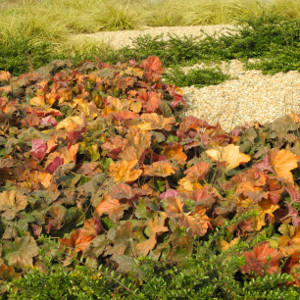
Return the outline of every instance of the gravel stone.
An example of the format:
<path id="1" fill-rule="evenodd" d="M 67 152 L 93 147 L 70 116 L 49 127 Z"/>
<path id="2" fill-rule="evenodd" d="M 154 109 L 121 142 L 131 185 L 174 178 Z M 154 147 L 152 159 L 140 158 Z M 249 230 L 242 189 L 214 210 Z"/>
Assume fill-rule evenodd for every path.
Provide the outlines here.
<path id="1" fill-rule="evenodd" d="M 287 73 L 278 73 L 274 75 L 263 75 L 261 71 L 253 70 L 249 71 L 245 70 L 244 65 L 240 60 L 233 60 L 229 62 L 211 63 L 207 65 L 203 63 L 188 67 L 182 69 L 187 72 L 190 68 L 203 68 L 219 66 L 224 73 L 231 75 L 234 79 L 228 80 L 218 85 L 208 86 L 202 88 L 190 87 L 185 87 L 181 88 L 188 106 L 188 108 L 185 114 L 194 116 L 203 119 L 212 124 L 219 123 L 224 130 L 228 132 L 240 125 L 250 124 L 254 122 L 264 123 L 273 121 L 277 118 L 292 112 L 295 113 L 300 113 L 300 73 L 297 71 L 291 71 Z M 167 39 L 167 33 L 177 34 L 179 36 L 190 35 L 197 36 L 201 35 L 200 29 L 210 35 L 214 34 L 219 35 L 223 33 L 231 33 L 236 26 L 228 25 L 215 25 L 211 26 L 166 27 L 160 27 L 146 28 L 142 30 L 135 30 L 111 32 L 103 32 L 85 35 L 94 39 L 109 42 L 113 47 L 118 48 L 131 44 L 130 38 L 135 38 L 140 35 L 149 34 L 153 36 L 164 33 L 164 38 Z"/>
<path id="2" fill-rule="evenodd" d="M 153 37 L 158 35 L 163 34 L 163 39 L 166 40 L 168 39 L 168 33 L 178 35 L 179 37 L 188 36 L 198 36 L 203 38 L 207 35 L 214 35 L 219 36 L 222 34 L 229 34 L 233 32 L 238 26 L 230 25 L 210 25 L 206 26 L 196 26 L 174 27 L 170 27 L 166 26 L 162 27 L 145 27 L 140 30 L 134 30 L 112 31 L 104 31 L 96 33 L 88 34 L 80 34 L 75 37 L 91 38 L 103 42 L 110 44 L 111 47 L 118 49 L 123 47 L 133 45 L 131 40 L 144 35 L 149 34 Z M 201 32 L 202 29 L 205 33 L 205 34 Z"/>
<path id="3" fill-rule="evenodd" d="M 233 60 L 229 62 L 213 63 L 207 65 L 201 64 L 183 68 L 185 72 L 193 68 L 201 68 L 219 66 L 223 72 L 237 78 L 232 80 L 228 80 L 218 85 L 207 86 L 202 88 L 188 87 L 181 88 L 188 106 L 185 115 L 191 115 L 204 120 L 212 124 L 219 123 L 224 130 L 228 132 L 240 125 L 250 124 L 255 122 L 264 123 L 271 122 L 280 117 L 290 113 L 300 113 L 300 73 L 297 71 L 291 71 L 287 73 L 278 73 L 274 75 L 263 75 L 261 71 L 256 70 L 246 71 L 243 63 L 239 60 Z"/>

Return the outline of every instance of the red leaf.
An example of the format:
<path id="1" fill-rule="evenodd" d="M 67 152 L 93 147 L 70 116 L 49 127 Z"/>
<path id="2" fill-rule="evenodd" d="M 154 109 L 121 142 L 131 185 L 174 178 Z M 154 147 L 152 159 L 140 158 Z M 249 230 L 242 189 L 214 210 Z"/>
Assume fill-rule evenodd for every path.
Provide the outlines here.
<path id="1" fill-rule="evenodd" d="M 56 118 L 50 117 L 52 116 L 48 116 L 41 119 L 41 125 L 44 126 L 49 126 L 56 127 L 58 123 L 55 119 Z"/>
<path id="2" fill-rule="evenodd" d="M 34 139 L 32 141 L 32 150 L 30 152 L 33 157 L 40 161 L 44 158 L 47 148 L 46 142 L 44 140 Z"/>
<path id="3" fill-rule="evenodd" d="M 178 195 L 180 193 L 176 190 L 170 189 L 168 189 L 160 195 L 161 200 L 162 199 L 170 197 L 174 197 Z"/>
<path id="4" fill-rule="evenodd" d="M 61 165 L 63 165 L 64 161 L 64 159 L 60 157 L 56 157 L 47 167 L 46 170 L 50 173 L 54 173 L 57 168 Z"/>
<path id="5" fill-rule="evenodd" d="M 146 71 L 145 74 L 146 80 L 155 81 L 159 81 L 160 79 L 159 75 L 164 72 L 163 71 L 162 64 L 160 60 L 157 56 L 149 56 L 147 59 L 143 60 L 141 64 L 142 68 Z"/>
<path id="6" fill-rule="evenodd" d="M 137 97 L 137 101 L 139 101 L 143 102 L 143 104 L 144 112 L 148 113 L 152 113 L 156 111 L 161 103 L 161 99 L 158 96 L 156 92 L 146 92 L 144 89 Z"/>

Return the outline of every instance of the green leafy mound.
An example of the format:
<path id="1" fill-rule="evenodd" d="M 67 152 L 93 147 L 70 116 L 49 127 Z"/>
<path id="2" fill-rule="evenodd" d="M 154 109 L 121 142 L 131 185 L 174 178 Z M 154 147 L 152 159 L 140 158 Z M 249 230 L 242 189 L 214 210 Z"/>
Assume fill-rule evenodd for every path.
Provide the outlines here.
<path id="1" fill-rule="evenodd" d="M 299 277 L 293 270 L 299 263 L 299 215 L 300 193 L 299 144 L 300 116 L 292 113 L 269 124 L 254 124 L 236 128 L 230 133 L 224 132 L 218 124 L 211 125 L 192 116 L 180 118 L 180 112 L 185 103 L 179 88 L 161 83 L 162 66 L 158 57 L 151 56 L 139 63 L 133 60 L 115 65 L 87 61 L 74 68 L 70 62 L 57 61 L 32 73 L 12 78 L 8 72 L 0 71 L 0 160 L 1 264 L 2 280 L 14 278 L 27 273 L 32 267 L 45 271 L 41 262 L 44 256 L 54 257 L 57 250 L 49 248 L 45 236 L 57 240 L 60 245 L 60 254 L 56 259 L 70 269 L 74 268 L 74 258 L 92 262 L 95 267 L 105 264 L 125 274 L 134 268 L 136 258 L 146 256 L 153 260 L 180 266 L 195 252 L 194 241 L 207 241 L 219 226 L 225 226 L 225 236 L 216 236 L 213 242 L 221 254 L 239 245 L 243 245 L 245 261 L 238 271 L 243 280 L 255 275 L 287 273 L 295 277 L 288 284 L 298 284 Z M 238 221 L 227 226 L 227 222 L 234 219 Z M 245 251 L 255 245 L 253 250 Z"/>

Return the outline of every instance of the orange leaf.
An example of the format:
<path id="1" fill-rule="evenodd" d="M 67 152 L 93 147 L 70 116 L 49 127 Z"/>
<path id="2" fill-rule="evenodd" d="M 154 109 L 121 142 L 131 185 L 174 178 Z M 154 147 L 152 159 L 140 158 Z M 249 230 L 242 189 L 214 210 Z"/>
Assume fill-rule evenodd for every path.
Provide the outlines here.
<path id="1" fill-rule="evenodd" d="M 146 80 L 156 81 L 160 80 L 159 74 L 160 75 L 163 71 L 162 64 L 160 60 L 157 56 L 149 56 L 148 58 L 143 60 L 141 64 L 143 66 L 141 67 L 145 69 L 145 74 Z"/>
<path id="2" fill-rule="evenodd" d="M 144 169 L 143 175 L 147 176 L 166 177 L 170 175 L 175 173 L 175 170 L 173 166 L 170 162 L 164 161 L 161 161 L 157 162 L 151 163 L 153 164 L 149 166 L 145 165 L 143 165 L 143 169 Z"/>
<path id="3" fill-rule="evenodd" d="M 172 129 L 172 125 L 175 124 L 175 118 L 173 117 L 165 118 L 162 116 L 155 113 L 150 113 L 152 114 L 143 114 L 139 117 L 142 121 L 142 123 L 137 124 L 137 127 L 144 131 L 153 130 L 159 130 L 164 129 L 165 131 L 169 131 Z"/>
<path id="4" fill-rule="evenodd" d="M 11 74 L 7 71 L 0 71 L 0 82 L 9 81 L 11 78 Z"/>
<path id="5" fill-rule="evenodd" d="M 209 167 L 209 164 L 208 164 L 204 162 L 200 162 L 195 165 L 187 169 L 187 170 L 183 173 L 187 175 L 186 178 L 188 180 L 191 182 L 197 182 L 204 179 L 206 174 Z"/>
<path id="6" fill-rule="evenodd" d="M 119 161 L 116 163 L 112 162 L 109 167 L 109 173 L 111 177 L 114 177 L 114 182 L 119 182 L 121 181 L 126 182 L 130 182 L 134 181 L 141 175 L 143 171 L 139 169 L 134 169 L 138 162 L 137 158 L 129 161 L 123 161 L 119 162 Z"/>
<path id="7" fill-rule="evenodd" d="M 279 177 L 283 178 L 292 183 L 294 182 L 292 173 L 290 171 L 298 167 L 297 163 L 300 159 L 300 157 L 293 153 L 287 150 L 283 149 L 279 151 L 273 150 L 269 150 L 270 158 L 270 163 L 273 168 L 275 172 Z"/>
<path id="8" fill-rule="evenodd" d="M 209 227 L 211 227 L 210 219 L 205 213 L 206 209 L 202 207 L 197 206 L 194 212 L 184 213 L 183 208 L 184 203 L 178 198 L 168 198 L 167 202 L 168 204 L 165 210 L 168 217 L 173 217 L 177 219 L 180 226 L 182 226 L 188 230 L 188 234 L 192 236 L 202 236 L 206 234 Z"/>
<path id="9" fill-rule="evenodd" d="M 171 146 L 166 146 L 164 149 L 163 154 L 167 159 L 172 160 L 173 160 L 178 163 L 178 164 L 181 168 L 185 163 L 187 159 L 187 157 L 185 153 L 183 151 L 183 147 L 181 144 L 177 143 Z"/>
<path id="10" fill-rule="evenodd" d="M 130 206 L 127 204 L 121 204 L 119 200 L 118 199 L 114 199 L 109 195 L 105 195 L 103 199 L 97 206 L 95 212 L 101 216 L 106 213 L 112 221 L 117 222 L 123 217 L 124 211 Z"/>
<path id="11" fill-rule="evenodd" d="M 149 233 L 148 236 L 156 235 L 157 234 L 161 234 L 168 231 L 168 227 L 165 226 L 165 221 L 167 217 L 165 214 L 166 213 L 161 213 L 161 216 L 158 216 L 153 219 L 150 219 L 146 230 L 146 235 L 147 233 L 147 229 L 149 229 Z"/>
<path id="12" fill-rule="evenodd" d="M 130 127 L 126 136 L 127 141 L 130 146 L 125 148 L 124 152 L 120 155 L 120 158 L 126 160 L 137 159 L 139 160 L 144 151 L 150 147 L 151 145 L 151 134 L 147 132 L 142 131 L 136 127 Z"/>
<path id="13" fill-rule="evenodd" d="M 71 257 L 74 257 L 75 253 L 82 251 L 88 247 L 93 239 L 97 236 L 97 232 L 94 219 L 88 219 L 84 221 L 84 225 L 82 229 L 81 227 L 71 234 L 70 238 L 59 239 L 59 241 L 61 245 L 60 247 L 61 249 L 63 244 L 67 247 L 66 252 L 70 249 L 71 249 Z"/>

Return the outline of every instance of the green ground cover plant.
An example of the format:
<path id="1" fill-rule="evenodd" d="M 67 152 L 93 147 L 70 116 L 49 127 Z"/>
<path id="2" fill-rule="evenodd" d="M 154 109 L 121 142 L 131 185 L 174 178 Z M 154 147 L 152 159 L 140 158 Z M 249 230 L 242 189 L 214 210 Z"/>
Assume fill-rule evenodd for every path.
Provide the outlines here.
<path id="1" fill-rule="evenodd" d="M 223 35 L 219 38 L 212 36 L 207 36 L 204 40 L 197 37 L 187 37 L 181 38 L 175 35 L 171 36 L 169 40 L 163 40 L 163 36 L 150 37 L 149 35 L 139 37 L 133 41 L 133 46 L 124 48 L 120 50 L 121 57 L 119 59 L 133 57 L 137 59 L 143 59 L 152 53 L 160 57 L 165 65 L 192 65 L 199 62 L 206 62 L 237 59 L 241 59 L 246 62 L 251 58 L 255 58 L 260 60 L 260 62 L 246 64 L 251 69 L 262 69 L 264 73 L 269 73 L 273 74 L 281 71 L 300 70 L 299 59 L 300 25 L 299 20 L 287 21 L 275 16 L 263 16 L 248 19 L 247 24 L 233 30 L 231 35 Z"/>
<path id="2" fill-rule="evenodd" d="M 226 75 L 218 68 L 194 69 L 192 69 L 187 72 L 185 72 L 178 67 L 176 67 L 167 72 L 163 75 L 166 82 L 175 84 L 175 85 L 180 87 L 189 86 L 202 87 L 208 85 L 216 85 L 221 83 L 226 80 L 230 79 L 230 75 Z"/>
<path id="3" fill-rule="evenodd" d="M 299 246 L 300 116 L 294 113 L 267 124 L 256 124 L 238 127 L 230 132 L 224 132 L 219 125 L 211 125 L 192 116 L 179 115 L 185 104 L 179 87 L 161 82 L 164 70 L 158 57 L 150 56 L 139 63 L 133 60 L 113 65 L 107 63 L 86 61 L 75 66 L 69 61 L 56 61 L 34 72 L 15 77 L 5 71 L 1 71 L 0 104 L 0 175 L 1 292 L 3 298 L 27 299 L 36 291 L 40 297 L 87 299 L 98 299 L 102 297 L 142 299 L 206 298 L 229 299 L 237 292 L 237 299 L 251 299 L 252 294 L 262 298 L 274 297 L 296 299 L 299 295 Z M 37 292 L 37 283 L 48 285 L 42 290 Z M 62 284 L 55 289 L 54 284 L 60 277 Z"/>
<path id="4" fill-rule="evenodd" d="M 186 260 L 183 266 L 179 267 L 170 266 L 168 263 L 156 261 L 150 258 L 142 257 L 135 260 L 134 272 L 130 272 L 126 275 L 117 274 L 108 267 L 102 267 L 94 268 L 84 263 L 83 257 L 79 259 L 73 258 L 74 269 L 68 270 L 59 262 L 62 258 L 64 253 L 59 250 L 59 244 L 53 240 L 43 237 L 39 239 L 47 245 L 49 251 L 56 251 L 55 255 L 49 256 L 45 250 L 41 251 L 42 261 L 45 271 L 34 269 L 22 277 L 8 284 L 9 299 L 179 299 L 183 297 L 189 299 L 279 299 L 283 298 L 294 299 L 299 298 L 299 289 L 295 287 L 286 288 L 285 283 L 294 279 L 290 274 L 268 274 L 240 282 L 237 281 L 237 271 L 246 263 L 241 251 L 250 248 L 245 244 L 237 245 L 221 253 L 217 250 L 215 241 L 222 236 L 226 235 L 226 226 L 236 223 L 239 219 L 233 219 L 209 237 L 209 240 L 204 242 L 194 241 L 196 252 Z M 241 220 L 254 215 L 253 212 L 243 216 Z"/>
<path id="5" fill-rule="evenodd" d="M 263 16 L 249 19 L 245 25 L 233 31 L 231 35 L 224 35 L 220 37 L 208 36 L 204 38 L 187 36 L 181 37 L 170 35 L 168 40 L 164 40 L 162 34 L 155 37 L 147 35 L 141 36 L 134 40 L 132 46 L 128 46 L 118 50 L 112 49 L 109 45 L 98 43 L 89 39 L 83 39 L 70 36 L 64 43 L 46 38 L 40 39 L 33 36 L 29 38 L 24 34 L 20 36 L 13 36 L 9 39 L 5 38 L 0 41 L 0 68 L 9 71 L 13 74 L 17 75 L 37 68 L 44 64 L 56 59 L 71 59 L 76 63 L 87 59 L 93 61 L 100 57 L 102 61 L 113 63 L 120 61 L 125 62 L 133 59 L 140 61 L 151 55 L 159 56 L 165 66 L 172 68 L 189 65 L 201 62 L 215 62 L 223 60 L 240 59 L 246 62 L 246 67 L 250 69 L 260 69 L 265 73 L 287 72 L 291 70 L 300 70 L 299 61 L 300 25 L 299 20 L 286 21 L 276 16 Z M 256 62 L 248 63 L 248 59 L 256 58 Z M 22 59 L 16 59 L 17 55 Z"/>

